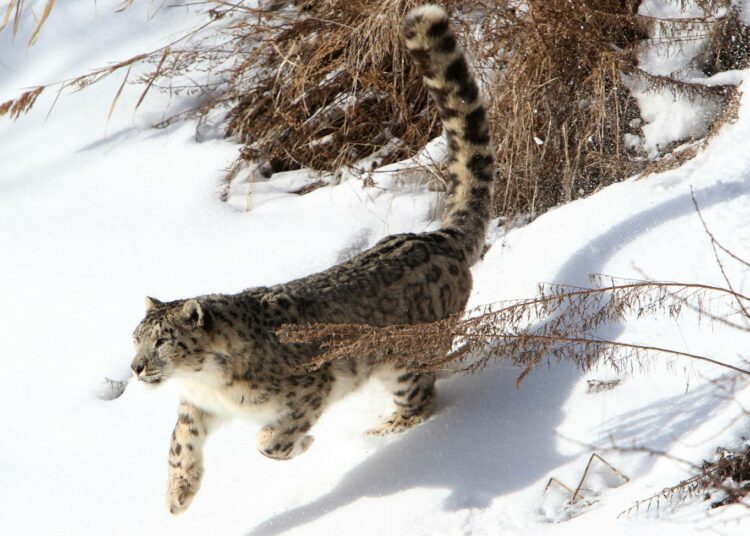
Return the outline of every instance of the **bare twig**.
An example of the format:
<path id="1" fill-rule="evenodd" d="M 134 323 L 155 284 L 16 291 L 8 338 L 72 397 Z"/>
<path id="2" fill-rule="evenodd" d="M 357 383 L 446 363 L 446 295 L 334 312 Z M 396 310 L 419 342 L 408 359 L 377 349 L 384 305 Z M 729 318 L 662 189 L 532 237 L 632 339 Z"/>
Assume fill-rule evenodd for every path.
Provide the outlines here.
<path id="1" fill-rule="evenodd" d="M 724 267 L 718 254 L 718 249 L 720 249 L 745 266 L 750 267 L 750 264 L 743 260 L 719 243 L 708 227 L 698 204 L 694 191 L 691 186 L 691 196 L 693 204 L 706 234 L 709 236 L 714 254 L 716 262 L 728 287 L 734 296 L 738 298 L 736 301 L 746 319 L 750 320 L 750 315 L 742 299 L 740 299 L 727 275 Z"/>

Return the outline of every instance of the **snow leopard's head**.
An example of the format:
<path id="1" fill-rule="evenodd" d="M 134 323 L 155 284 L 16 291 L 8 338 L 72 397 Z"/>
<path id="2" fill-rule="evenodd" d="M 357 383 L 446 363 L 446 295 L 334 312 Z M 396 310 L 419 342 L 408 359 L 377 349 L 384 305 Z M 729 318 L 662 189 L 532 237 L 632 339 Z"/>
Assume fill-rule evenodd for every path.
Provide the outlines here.
<path id="1" fill-rule="evenodd" d="M 176 372 L 200 372 L 211 344 L 211 333 L 213 325 L 212 315 L 198 299 L 181 300 L 170 302 L 161 302 L 153 298 L 146 297 L 147 313 L 133 333 L 136 355 L 131 364 L 131 369 L 138 380 L 150 384 L 158 384 L 166 380 Z"/>

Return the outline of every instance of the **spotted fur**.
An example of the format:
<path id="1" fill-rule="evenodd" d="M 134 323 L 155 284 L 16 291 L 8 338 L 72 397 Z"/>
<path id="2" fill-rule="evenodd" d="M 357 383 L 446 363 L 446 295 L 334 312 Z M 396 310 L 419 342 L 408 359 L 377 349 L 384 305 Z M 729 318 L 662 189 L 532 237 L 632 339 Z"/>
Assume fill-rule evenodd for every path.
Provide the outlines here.
<path id="1" fill-rule="evenodd" d="M 434 376 L 400 367 L 377 365 L 373 355 L 328 363 L 313 372 L 299 366 L 316 351 L 308 345 L 282 343 L 275 333 L 282 324 L 321 323 L 364 323 L 377 326 L 431 322 L 462 311 L 471 291 L 470 267 L 479 256 L 484 239 L 492 193 L 492 155 L 482 99 L 463 54 L 458 48 L 445 11 L 431 5 L 412 10 L 403 23 L 407 47 L 424 76 L 424 81 L 434 99 L 448 135 L 450 154 L 449 170 L 454 181 L 443 227 L 436 232 L 390 236 L 348 261 L 319 273 L 278 286 L 255 288 L 231 295 L 216 294 L 164 303 L 147 297 L 147 313 L 134 332 L 136 355 L 131 365 L 136 378 L 148 384 L 159 384 L 171 378 L 181 382 L 182 400 L 170 447 L 167 503 L 172 514 L 186 510 L 199 487 L 203 473 L 202 452 L 205 436 L 223 419 L 240 416 L 257 419 L 262 426 L 255 442 L 260 453 L 282 461 L 304 453 L 314 442 L 309 432 L 328 404 L 372 376 L 380 377 L 392 392 L 396 410 L 374 433 L 378 434 L 404 430 L 423 421 L 431 412 L 435 399 Z"/>
<path id="2" fill-rule="evenodd" d="M 447 16 L 443 9 L 432 5 L 426 5 L 412 10 L 406 18 L 404 28 L 407 48 L 412 58 L 423 74 L 424 83 L 438 107 L 439 113 L 448 137 L 450 190 L 444 224 L 446 229 L 455 230 L 458 234 L 457 239 L 464 247 L 470 263 L 476 261 L 481 254 L 490 213 L 494 189 L 493 154 L 485 106 L 464 54 L 458 47 Z"/>

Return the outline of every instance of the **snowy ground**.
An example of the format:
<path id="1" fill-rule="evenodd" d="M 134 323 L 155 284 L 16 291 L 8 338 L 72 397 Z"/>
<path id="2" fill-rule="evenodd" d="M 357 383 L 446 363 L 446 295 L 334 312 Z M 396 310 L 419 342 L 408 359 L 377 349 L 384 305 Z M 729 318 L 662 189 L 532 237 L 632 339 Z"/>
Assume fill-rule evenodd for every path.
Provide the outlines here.
<path id="1" fill-rule="evenodd" d="M 254 426 L 236 421 L 208 440 L 204 485 L 187 514 L 174 518 L 164 508 L 167 445 L 175 417 L 178 393 L 169 385 L 152 392 L 132 383 L 116 401 L 103 400 L 104 378 L 127 378 L 132 346 L 130 334 L 143 313 L 143 295 L 169 299 L 210 292 L 234 292 L 249 286 L 277 283 L 322 269 L 394 232 L 434 228 L 438 199 L 426 186 L 383 176 L 372 189 L 352 178 L 301 197 L 287 192 L 298 176 L 254 185 L 252 212 L 242 212 L 218 200 L 218 180 L 237 147 L 218 137 L 197 142 L 193 123 L 152 130 L 169 101 L 155 92 L 135 114 L 132 110 L 141 90 L 127 87 L 109 123 L 106 117 L 123 72 L 82 93 L 63 95 L 45 122 L 55 91 L 43 93 L 34 111 L 14 124 L 0 121 L 0 330 L 3 340 L 0 405 L 4 410 L 0 440 L 0 531 L 4 534 L 407 534 L 687 534 L 711 529 L 724 534 L 746 534 L 750 527 L 750 511 L 737 507 L 708 511 L 704 502 L 617 517 L 632 504 L 689 475 L 689 468 L 667 458 L 606 450 L 611 445 L 650 447 L 698 463 L 718 446 L 738 447 L 747 428 L 737 401 L 750 405 L 750 390 L 739 383 L 732 398 L 714 381 L 726 371 L 688 361 L 659 358 L 646 373 L 623 376 L 603 368 L 584 375 L 567 365 L 540 367 L 516 389 L 517 370 L 500 365 L 476 375 L 441 381 L 439 411 L 427 423 L 403 435 L 382 439 L 362 436 L 389 408 L 377 384 L 335 406 L 315 428 L 316 444 L 307 454 L 289 462 L 273 462 L 254 452 Z M 740 256 L 750 251 L 750 102 L 745 95 L 737 122 L 724 128 L 705 152 L 676 171 L 623 183 L 550 212 L 524 227 L 496 233 L 491 250 L 476 268 L 472 305 L 534 295 L 538 281 L 585 285 L 589 273 L 722 284 L 722 278 L 689 196 L 693 187 L 713 233 Z M 34 48 L 24 47 L 34 22 L 26 19 L 14 44 L 8 31 L 0 33 L 0 102 L 16 95 L 20 88 L 59 80 L 164 43 L 164 39 L 203 20 L 189 8 L 165 8 L 154 15 L 145 1 L 115 15 L 116 2 L 98 2 L 98 14 L 89 0 L 59 2 Z M 607 330 L 604 337 L 670 347 L 738 363 L 749 342 L 745 334 L 657 318 Z M 542 494 L 550 476 L 575 486 L 593 449 L 631 479 L 624 485 L 597 465 L 584 506 L 568 509 L 559 493 Z M 587 380 L 622 379 L 614 390 L 587 395 Z M 747 289 L 747 273 L 728 262 L 729 273 L 738 290 Z"/>

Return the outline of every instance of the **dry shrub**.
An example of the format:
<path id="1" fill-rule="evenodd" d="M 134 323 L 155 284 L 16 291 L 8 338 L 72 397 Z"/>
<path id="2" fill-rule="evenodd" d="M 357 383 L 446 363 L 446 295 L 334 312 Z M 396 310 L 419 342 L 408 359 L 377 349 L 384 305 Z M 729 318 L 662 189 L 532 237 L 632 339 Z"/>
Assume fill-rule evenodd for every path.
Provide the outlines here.
<path id="1" fill-rule="evenodd" d="M 750 28 L 742 22 L 739 9 L 730 2 L 715 2 L 716 6 L 712 6 L 708 8 L 709 13 L 719 7 L 727 9 L 726 14 L 714 21 L 704 34 L 708 34 L 708 41 L 703 53 L 695 60 L 705 74 L 710 75 L 729 70 L 747 68 L 750 64 Z"/>
<path id="2" fill-rule="evenodd" d="M 750 494 L 750 447 L 746 447 L 743 451 L 736 452 L 725 449 L 719 449 L 719 457 L 714 462 L 704 462 L 699 478 L 700 484 L 699 488 L 707 493 L 707 498 L 711 498 L 711 493 L 723 492 L 723 497 L 713 502 L 711 507 L 716 507 L 743 502 L 744 498 Z"/>
<path id="3" fill-rule="evenodd" d="M 380 327 L 358 324 L 284 325 L 279 332 L 282 342 L 312 345 L 318 349 L 311 359 L 299 366 L 314 369 L 329 361 L 367 356 L 374 362 L 392 362 L 435 372 L 449 369 L 475 373 L 494 361 L 508 362 L 522 370 L 518 382 L 545 360 L 568 361 L 585 371 L 600 364 L 606 364 L 619 371 L 647 367 L 646 359 L 663 354 L 706 362 L 749 376 L 750 371 L 712 358 L 666 348 L 608 340 L 597 336 L 597 330 L 606 325 L 621 323 L 630 318 L 661 314 L 677 319 L 686 308 L 695 312 L 702 318 L 747 331 L 745 324 L 731 322 L 732 315 L 744 316 L 750 298 L 738 293 L 731 288 L 687 283 L 638 281 L 620 282 L 610 279 L 609 284 L 587 289 L 572 288 L 558 285 L 541 285 L 536 298 L 489 305 L 467 312 L 466 318 L 455 316 L 434 323 Z"/>
<path id="4" fill-rule="evenodd" d="M 521 213 L 534 214 L 632 174 L 643 164 L 621 145 L 622 135 L 639 112 L 622 82 L 621 71 L 635 67 L 634 46 L 646 36 L 646 24 L 635 14 L 636 0 L 531 0 L 523 11 L 504 0 L 472 0 L 447 3 L 460 27 L 460 38 L 474 59 L 490 102 L 491 122 L 498 155 L 496 213 L 511 216 Z M 330 0 L 326 2 L 295 2 L 293 7 L 275 11 L 240 13 L 238 21 L 230 25 L 236 53 L 248 51 L 242 65 L 232 64 L 229 95 L 238 99 L 229 112 L 228 133 L 245 142 L 242 160 L 268 162 L 267 172 L 304 167 L 330 171 L 353 164 L 396 140 L 378 162 L 385 164 L 410 156 L 441 131 L 437 117 L 418 76 L 405 55 L 399 27 L 404 14 L 421 0 Z"/>
<path id="5" fill-rule="evenodd" d="M 580 196 L 633 174 L 643 162 L 622 145 L 622 135 L 629 130 L 630 121 L 639 117 L 638 109 L 623 83 L 621 72 L 631 70 L 635 65 L 635 45 L 647 36 L 647 25 L 634 14 L 640 2 L 625 0 L 529 0 L 527 13 L 518 13 L 510 26 L 512 30 L 490 59 L 490 65 L 503 68 L 497 80 L 491 84 L 491 111 L 499 163 L 496 205 L 498 213 L 509 215 L 521 212 L 534 216 L 553 206 Z"/>
<path id="6" fill-rule="evenodd" d="M 685 19 L 659 19 L 637 14 L 639 0 L 528 0 L 528 13 L 518 16 L 497 54 L 480 54 L 500 77 L 492 84 L 492 114 L 499 166 L 496 203 L 498 214 L 509 215 L 521 212 L 534 216 L 555 205 L 589 193 L 640 171 L 656 171 L 645 155 L 623 145 L 623 134 L 640 135 L 639 108 L 630 93 L 628 78 L 642 78 L 653 91 L 672 91 L 690 99 L 707 98 L 724 106 L 737 95 L 732 86 L 708 86 L 692 80 L 682 80 L 679 72 L 667 77 L 654 76 L 638 68 L 636 54 L 642 47 L 655 46 L 681 47 L 685 41 L 698 39 L 706 42 L 703 52 L 693 62 L 707 74 L 744 67 L 748 60 L 748 28 L 740 21 L 739 12 L 728 0 L 704 0 L 697 2 L 704 11 L 704 17 Z M 727 105 L 706 138 L 710 138 L 724 122 L 734 118 L 735 107 Z M 661 30 L 661 42 L 650 42 L 649 32 L 657 24 Z M 678 160 L 667 160 L 673 166 L 698 153 L 698 146 Z M 665 153 L 681 144 L 696 140 L 677 140 Z M 669 168 L 664 162 L 658 170 Z"/>
<path id="7" fill-rule="evenodd" d="M 521 213 L 533 215 L 643 170 L 648 160 L 622 144 L 625 132 L 639 133 L 637 126 L 631 126 L 640 113 L 621 74 L 636 74 L 646 77 L 651 86 L 693 96 L 728 95 L 727 87 L 708 87 L 674 78 L 650 76 L 636 68 L 636 51 L 654 24 L 681 29 L 672 33 L 675 47 L 684 39 L 709 39 L 710 46 L 700 60 L 706 71 L 734 68 L 747 56 L 747 47 L 733 45 L 734 33 L 745 30 L 733 8 L 717 19 L 713 14 L 730 6 L 729 0 L 704 1 L 705 18 L 685 20 L 659 20 L 637 15 L 638 0 L 529 0 L 523 9 L 506 0 L 473 0 L 446 3 L 459 27 L 460 41 L 473 57 L 489 100 L 492 129 L 497 149 L 496 213 L 508 217 Z M 379 164 L 387 164 L 415 153 L 441 130 L 434 109 L 404 52 L 398 25 L 407 10 L 423 2 L 410 0 L 330 0 L 326 2 L 302 1 L 275 11 L 240 13 L 239 21 L 230 25 L 237 52 L 250 50 L 240 67 L 232 64 L 231 89 L 221 97 L 232 96 L 227 133 L 245 142 L 241 160 L 267 163 L 266 172 L 304 167 L 329 171 L 356 164 L 362 158 L 379 151 Z"/>
<path id="8" fill-rule="evenodd" d="M 434 114 L 426 114 L 427 96 L 406 54 L 400 35 L 400 23 L 407 11 L 420 1 L 384 0 L 373 2 L 368 0 L 298 2 L 293 13 L 268 15 L 260 22 L 243 21 L 236 31 L 269 44 L 253 48 L 247 60 L 252 72 L 239 91 L 239 99 L 229 112 L 227 132 L 247 144 L 241 157 L 250 161 L 268 161 L 274 171 L 302 167 L 320 170 L 334 170 L 353 163 L 383 147 L 394 139 L 400 140 L 386 161 L 402 160 L 441 131 Z"/>
<path id="9" fill-rule="evenodd" d="M 260 167 L 263 174 L 302 167 L 332 172 L 375 154 L 375 166 L 394 162 L 414 154 L 441 131 L 440 123 L 415 70 L 407 59 L 399 29 L 404 14 L 423 0 L 279 0 L 262 2 L 259 9 L 247 2 L 208 1 L 206 24 L 164 46 L 64 83 L 68 87 L 82 88 L 117 70 L 150 61 L 154 69 L 134 80 L 144 87 L 139 104 L 151 88 L 192 95 L 192 106 L 166 122 L 190 116 L 222 125 L 227 135 L 242 141 L 243 147 L 227 178 L 231 179 L 247 162 Z M 637 14 L 639 0 L 528 0 L 522 4 L 508 0 L 442 1 L 456 22 L 460 40 L 473 58 L 488 97 L 493 134 L 497 148 L 496 214 L 510 217 L 521 213 L 531 216 L 645 169 L 648 159 L 623 145 L 624 133 L 639 134 L 637 106 L 622 75 L 642 76 L 652 88 L 727 100 L 733 92 L 726 87 L 709 87 L 699 82 L 650 75 L 637 69 L 636 54 L 639 46 L 648 46 L 649 29 L 659 24 L 662 38 L 677 47 L 686 40 L 700 39 L 708 43 L 695 63 L 708 74 L 747 65 L 749 34 L 731 0 L 697 0 L 706 15 L 692 19 L 664 20 Z M 694 155 L 696 148 L 659 164 L 664 169 Z M 13 13 L 16 27 L 23 0 L 16 0 L 7 8 L 6 19 Z"/>
<path id="10" fill-rule="evenodd" d="M 694 471 L 693 475 L 675 485 L 663 489 L 649 497 L 635 502 L 632 506 L 620 513 L 618 517 L 634 515 L 642 509 L 647 511 L 660 509 L 662 501 L 674 506 L 685 502 L 689 499 L 700 497 L 710 502 L 711 509 L 732 504 L 739 504 L 750 509 L 747 498 L 750 494 L 750 446 L 746 446 L 739 451 L 717 448 L 717 458 L 712 461 L 704 461 L 699 467 L 684 460 L 675 458 L 663 452 L 653 451 L 649 449 L 638 449 L 651 454 L 673 459 L 678 462 L 689 465 Z"/>

